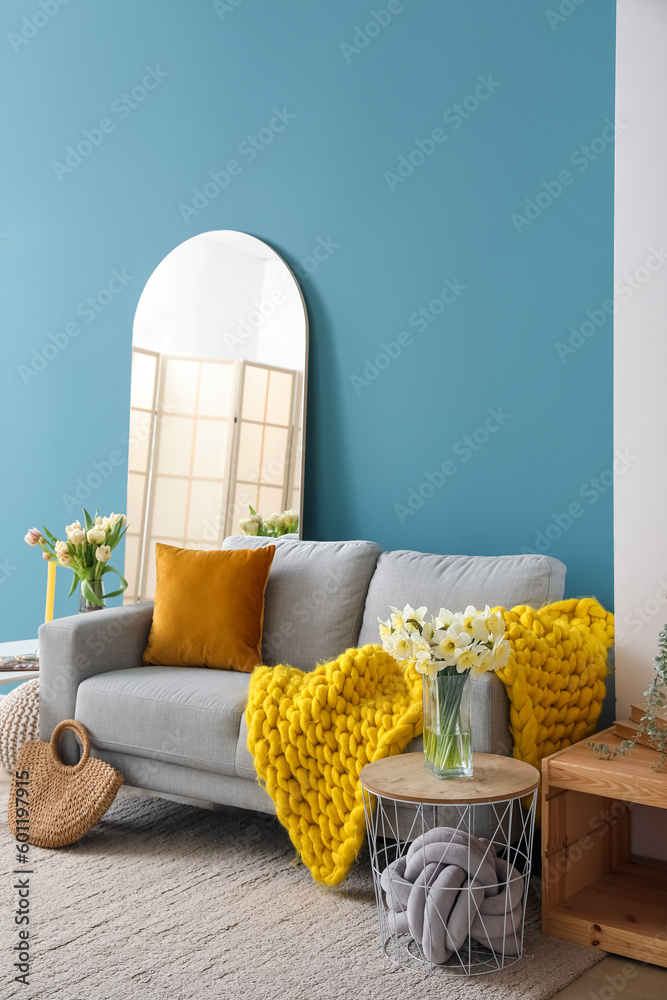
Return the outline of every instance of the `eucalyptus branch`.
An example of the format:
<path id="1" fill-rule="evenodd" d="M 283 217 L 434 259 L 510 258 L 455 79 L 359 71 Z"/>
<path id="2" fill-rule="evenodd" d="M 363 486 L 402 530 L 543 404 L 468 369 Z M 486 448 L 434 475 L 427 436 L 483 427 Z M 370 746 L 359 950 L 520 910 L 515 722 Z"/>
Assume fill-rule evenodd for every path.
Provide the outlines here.
<path id="1" fill-rule="evenodd" d="M 623 740 L 618 747 L 611 747 L 607 744 L 588 741 L 586 746 L 606 759 L 612 759 L 618 756 L 626 756 L 637 744 L 640 737 L 644 736 L 651 740 L 653 746 L 660 754 L 660 759 L 656 764 L 651 766 L 651 770 L 657 770 L 667 764 L 667 729 L 660 725 L 656 720 L 667 702 L 667 624 L 659 634 L 659 653 L 654 659 L 654 672 L 649 689 L 643 693 L 646 700 L 646 712 L 641 720 L 635 737 L 631 740 Z"/>

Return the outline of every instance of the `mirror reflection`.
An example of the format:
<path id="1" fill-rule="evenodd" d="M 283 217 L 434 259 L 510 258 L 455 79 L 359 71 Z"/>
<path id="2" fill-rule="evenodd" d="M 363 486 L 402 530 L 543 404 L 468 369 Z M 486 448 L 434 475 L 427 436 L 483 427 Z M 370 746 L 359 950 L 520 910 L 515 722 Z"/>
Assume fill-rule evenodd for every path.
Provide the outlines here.
<path id="1" fill-rule="evenodd" d="M 283 259 L 269 245 L 244 233 L 219 230 L 196 236 L 175 248 L 154 270 L 138 302 L 133 332 L 125 575 L 128 581 L 125 602 L 153 598 L 155 586 L 155 542 L 200 549 L 218 549 L 224 537 L 240 533 L 238 523 L 252 508 L 265 516 L 291 508 L 302 513 L 303 444 L 308 327 L 304 302 L 296 279 Z"/>

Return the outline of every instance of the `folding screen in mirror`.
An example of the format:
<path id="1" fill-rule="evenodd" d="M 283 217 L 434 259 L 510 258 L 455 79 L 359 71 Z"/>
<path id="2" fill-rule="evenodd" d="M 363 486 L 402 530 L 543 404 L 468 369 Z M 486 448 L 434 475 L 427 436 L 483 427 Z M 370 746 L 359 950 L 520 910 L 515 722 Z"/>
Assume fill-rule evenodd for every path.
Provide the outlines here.
<path id="1" fill-rule="evenodd" d="M 241 232 L 219 231 L 197 235 L 174 249 L 157 267 L 145 286 L 136 311 L 133 333 L 125 577 L 129 580 L 125 601 L 145 600 L 155 596 L 155 542 L 191 548 L 216 550 L 227 535 L 239 534 L 238 521 L 248 516 L 249 505 L 265 516 L 291 508 L 299 511 L 301 524 L 308 325 L 304 302 L 296 279 L 282 258 L 264 242 Z"/>

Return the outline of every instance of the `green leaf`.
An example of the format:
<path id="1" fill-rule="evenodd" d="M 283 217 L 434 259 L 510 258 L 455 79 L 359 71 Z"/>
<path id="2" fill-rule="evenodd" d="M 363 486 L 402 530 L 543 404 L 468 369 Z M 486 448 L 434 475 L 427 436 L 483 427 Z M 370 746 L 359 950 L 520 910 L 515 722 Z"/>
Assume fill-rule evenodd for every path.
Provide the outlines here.
<path id="1" fill-rule="evenodd" d="M 89 581 L 85 580 L 82 584 L 82 593 L 85 599 L 90 603 L 94 604 L 99 607 L 104 607 L 103 601 L 94 591 L 90 585 Z"/>
<path id="2" fill-rule="evenodd" d="M 43 527 L 43 535 L 47 537 L 54 543 L 59 540 L 44 526 Z"/>
<path id="3" fill-rule="evenodd" d="M 67 597 L 72 596 L 79 582 L 79 578 L 76 573 L 74 573 L 71 587 Z"/>
<path id="4" fill-rule="evenodd" d="M 85 520 L 85 530 L 87 531 L 93 526 L 94 522 L 87 510 L 83 507 L 83 512 Z"/>

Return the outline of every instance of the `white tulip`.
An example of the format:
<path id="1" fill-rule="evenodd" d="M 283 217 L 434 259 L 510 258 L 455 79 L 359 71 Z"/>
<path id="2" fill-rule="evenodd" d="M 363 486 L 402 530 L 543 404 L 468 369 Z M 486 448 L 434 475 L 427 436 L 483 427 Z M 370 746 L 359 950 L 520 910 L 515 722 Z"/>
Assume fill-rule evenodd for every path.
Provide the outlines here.
<path id="1" fill-rule="evenodd" d="M 70 567 L 72 564 L 72 556 L 68 552 L 64 552 L 59 555 L 58 560 L 60 565 L 64 567 Z"/>
<path id="2" fill-rule="evenodd" d="M 112 551 L 110 546 L 106 545 L 100 545 L 97 550 L 95 555 L 97 560 L 104 563 L 108 561 L 111 557 Z"/>
<path id="3" fill-rule="evenodd" d="M 69 556 L 69 552 L 68 543 L 60 540 L 56 542 L 54 547 L 56 555 L 61 562 L 63 556 Z"/>
<path id="4" fill-rule="evenodd" d="M 96 525 L 87 531 L 87 540 L 91 543 L 100 544 L 104 542 L 106 538 L 106 530 L 102 524 Z"/>
<path id="5" fill-rule="evenodd" d="M 78 545 L 84 542 L 86 537 L 84 532 L 79 528 L 75 528 L 72 530 L 68 530 L 68 538 L 71 543 L 75 545 Z"/>
<path id="6" fill-rule="evenodd" d="M 112 512 L 109 517 L 109 522 L 112 528 L 116 525 L 118 521 L 121 521 L 123 527 L 126 523 L 126 516 L 122 514 L 116 514 Z"/>
<path id="7" fill-rule="evenodd" d="M 81 530 L 81 523 L 77 520 L 70 525 L 66 526 L 66 533 L 69 537 L 71 533 L 75 530 Z"/>
<path id="8" fill-rule="evenodd" d="M 99 515 L 95 517 L 95 522 L 94 520 L 95 525 L 101 525 L 103 522 L 103 517 Z"/>
<path id="9" fill-rule="evenodd" d="M 244 519 L 239 522 L 239 528 L 243 534 L 256 536 L 258 534 L 259 524 L 251 516 L 250 518 Z"/>

